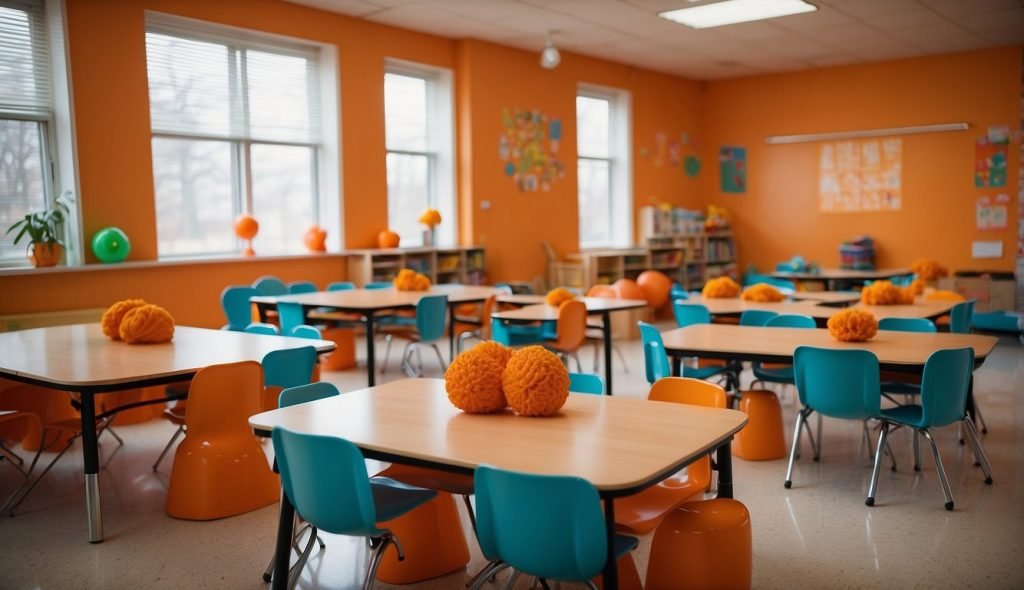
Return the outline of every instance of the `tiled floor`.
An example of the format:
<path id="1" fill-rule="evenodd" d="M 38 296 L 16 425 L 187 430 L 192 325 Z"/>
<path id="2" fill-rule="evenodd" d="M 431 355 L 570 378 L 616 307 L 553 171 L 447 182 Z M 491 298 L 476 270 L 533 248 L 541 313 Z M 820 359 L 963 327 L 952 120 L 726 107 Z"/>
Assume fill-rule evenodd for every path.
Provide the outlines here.
<path id="1" fill-rule="evenodd" d="M 783 489 L 785 460 L 756 463 L 735 459 L 736 497 L 747 505 L 752 515 L 754 542 L 754 584 L 756 588 L 912 587 L 931 588 L 1024 588 L 1024 349 L 1016 340 L 1004 339 L 976 376 L 976 392 L 991 432 L 983 438 L 996 480 L 988 487 L 966 448 L 957 444 L 955 428 L 939 433 L 940 448 L 956 499 L 956 511 L 946 512 L 934 467 L 926 454 L 922 473 L 913 472 L 909 436 L 899 431 L 892 441 L 900 467 L 896 473 L 883 469 L 875 508 L 863 504 L 870 469 L 860 442 L 860 424 L 826 419 L 822 462 L 799 461 L 792 490 Z M 221 521 L 193 522 L 170 519 L 163 511 L 170 461 L 156 474 L 149 467 L 174 429 L 169 424 L 156 421 L 117 428 L 127 445 L 114 453 L 113 440 L 104 436 L 103 458 L 109 462 L 101 474 L 106 542 L 91 546 L 86 540 L 80 453 L 72 451 L 36 490 L 13 519 L 0 518 L 0 588 L 262 588 L 261 573 L 271 555 L 277 515 L 275 506 Z M 358 586 L 365 563 L 365 544 L 357 540 L 326 535 L 327 549 L 312 557 L 299 587 L 350 588 Z M 631 369 L 628 375 L 616 364 L 616 394 L 642 397 L 646 393 L 639 343 L 620 343 Z M 346 392 L 365 384 L 365 374 L 356 371 L 324 374 Z M 462 589 L 469 575 L 461 572 L 412 587 Z M 16 484 L 14 470 L 0 463 L 0 494 L 6 495 Z M 642 574 L 645 568 L 650 538 L 643 539 L 635 558 Z M 473 557 L 467 571 L 473 573 L 484 564 L 474 541 L 470 543 Z M 786 431 L 793 420 L 792 392 L 784 393 Z M 429 375 L 441 375 L 425 355 Z M 590 352 L 581 355 L 588 365 Z"/>

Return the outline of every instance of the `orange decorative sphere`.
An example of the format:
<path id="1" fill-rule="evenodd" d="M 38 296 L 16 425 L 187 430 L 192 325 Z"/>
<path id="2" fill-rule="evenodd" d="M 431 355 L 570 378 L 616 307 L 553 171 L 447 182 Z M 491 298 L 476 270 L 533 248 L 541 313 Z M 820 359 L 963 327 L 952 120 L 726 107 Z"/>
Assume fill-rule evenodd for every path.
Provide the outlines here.
<path id="1" fill-rule="evenodd" d="M 645 300 L 645 294 L 643 289 L 633 280 L 624 278 L 616 281 L 613 286 L 618 294 L 619 298 L 628 299 Z"/>
<path id="2" fill-rule="evenodd" d="M 738 283 L 728 276 L 721 276 L 710 280 L 706 283 L 702 291 L 702 296 L 708 298 L 733 298 L 739 296 L 741 289 Z"/>
<path id="3" fill-rule="evenodd" d="M 404 291 L 424 291 L 430 288 L 430 280 L 424 275 L 407 268 L 402 268 L 393 280 L 392 283 L 397 290 Z"/>
<path id="4" fill-rule="evenodd" d="M 101 325 L 104 335 L 114 340 L 120 340 L 120 326 L 126 314 L 133 309 L 147 304 L 143 299 L 127 299 L 115 303 L 108 308 L 104 313 L 101 319 Z"/>
<path id="5" fill-rule="evenodd" d="M 502 386 L 509 406 L 519 414 L 526 416 L 546 416 L 557 412 L 564 404 L 569 394 L 569 378 L 567 369 L 555 354 L 541 346 L 528 346 L 514 353 L 506 366 L 502 379 Z"/>
<path id="6" fill-rule="evenodd" d="M 377 239 L 379 248 L 394 248 L 398 247 L 400 241 L 400 237 L 397 233 L 387 230 L 379 232 Z"/>
<path id="7" fill-rule="evenodd" d="M 513 352 L 500 344 L 492 341 L 486 341 L 458 355 L 445 372 L 445 386 L 450 402 L 456 407 L 468 413 L 488 413 L 502 410 L 508 405 L 502 389 L 502 375 Z"/>
<path id="8" fill-rule="evenodd" d="M 902 288 L 894 285 L 888 280 L 876 281 L 862 289 L 861 294 L 861 302 L 868 305 L 889 305 L 910 304 L 914 304 L 914 296 L 913 287 Z"/>
<path id="9" fill-rule="evenodd" d="M 243 240 L 251 240 L 257 235 L 259 228 L 259 224 L 253 216 L 248 214 L 242 214 L 237 217 L 234 222 L 234 230 L 236 235 Z"/>
<path id="10" fill-rule="evenodd" d="M 573 300 L 575 297 L 572 292 L 564 288 L 560 287 L 551 290 L 546 294 L 545 301 L 548 305 L 557 307 L 560 306 L 562 302 Z"/>
<path id="11" fill-rule="evenodd" d="M 594 285 L 588 290 L 586 295 L 589 297 L 604 298 L 618 298 L 618 293 L 611 285 L 599 284 L 598 285 Z"/>
<path id="12" fill-rule="evenodd" d="M 174 320 L 168 311 L 157 305 L 148 304 L 132 309 L 125 315 L 121 323 L 119 332 L 122 340 L 129 344 L 146 343 L 157 343 L 168 342 L 173 338 L 174 330 Z"/>
<path id="13" fill-rule="evenodd" d="M 878 330 L 878 322 L 874 315 L 869 312 L 855 308 L 847 308 L 830 317 L 826 325 L 833 338 L 840 341 L 855 342 L 867 341 L 875 336 Z"/>
<path id="14" fill-rule="evenodd" d="M 910 266 L 910 270 L 915 274 L 917 278 L 927 281 L 933 281 L 948 275 L 950 271 L 935 261 L 927 258 L 922 258 L 913 262 Z"/>
<path id="15" fill-rule="evenodd" d="M 305 247 L 311 252 L 322 252 L 326 251 L 326 240 L 327 232 L 318 225 L 312 225 L 304 235 L 303 240 Z"/>
<path id="16" fill-rule="evenodd" d="M 785 297 L 778 288 L 766 283 L 759 283 L 746 288 L 742 293 L 741 299 L 746 301 L 761 302 L 779 302 L 784 301 Z"/>
<path id="17" fill-rule="evenodd" d="M 638 277 L 636 282 L 643 291 L 646 299 L 651 307 L 658 308 L 665 304 L 668 300 L 672 282 L 669 277 L 658 271 L 652 270 L 648 270 L 641 273 Z"/>

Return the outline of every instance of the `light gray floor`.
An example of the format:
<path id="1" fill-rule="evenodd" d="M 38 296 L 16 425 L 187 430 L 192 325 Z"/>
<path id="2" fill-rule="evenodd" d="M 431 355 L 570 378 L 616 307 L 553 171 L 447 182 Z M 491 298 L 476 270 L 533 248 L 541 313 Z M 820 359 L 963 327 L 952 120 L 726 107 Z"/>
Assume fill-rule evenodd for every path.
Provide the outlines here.
<path id="1" fill-rule="evenodd" d="M 1015 340 L 1005 339 L 976 375 L 976 392 L 991 432 L 982 438 L 994 470 L 995 485 L 986 486 L 967 449 L 957 444 L 955 428 L 939 433 L 940 448 L 956 501 L 956 511 L 946 512 L 933 464 L 926 453 L 922 473 L 913 472 L 909 435 L 899 431 L 892 441 L 900 468 L 895 474 L 883 468 L 875 508 L 862 504 L 871 468 L 860 445 L 860 424 L 826 419 L 822 461 L 814 464 L 806 458 L 796 466 L 793 489 L 783 489 L 785 461 L 751 462 L 734 459 L 736 495 L 751 511 L 754 542 L 753 582 L 756 588 L 896 587 L 901 588 L 1024 588 L 1024 349 Z M 103 436 L 102 458 L 110 461 L 100 476 L 107 541 L 91 546 L 86 539 L 80 451 L 73 449 L 29 498 L 15 518 L 0 517 L 0 588 L 258 588 L 264 586 L 260 576 L 273 550 L 277 514 L 275 506 L 220 521 L 194 522 L 171 519 L 162 512 L 171 461 L 165 461 L 163 472 L 153 473 L 149 467 L 173 431 L 171 424 L 157 421 L 117 428 L 127 444 L 111 456 L 114 440 Z M 312 557 L 299 587 L 356 588 L 365 566 L 365 544 L 357 540 L 325 535 L 327 550 Z M 615 358 L 616 391 L 619 395 L 644 396 L 646 392 L 639 342 L 620 342 L 630 368 L 628 375 Z M 366 384 L 362 370 L 324 374 L 346 392 Z M 462 572 L 410 587 L 435 589 L 464 587 L 469 574 Z M 18 483 L 12 468 L 0 462 L 0 494 L 5 495 Z M 794 415 L 793 391 L 782 392 L 788 441 Z M 651 539 L 645 538 L 635 556 L 642 578 Z M 475 542 L 471 540 L 470 575 L 484 565 Z M 431 355 L 424 355 L 428 376 L 440 376 Z M 387 378 L 397 378 L 397 348 Z M 581 353 L 585 367 L 591 364 L 590 350 Z"/>

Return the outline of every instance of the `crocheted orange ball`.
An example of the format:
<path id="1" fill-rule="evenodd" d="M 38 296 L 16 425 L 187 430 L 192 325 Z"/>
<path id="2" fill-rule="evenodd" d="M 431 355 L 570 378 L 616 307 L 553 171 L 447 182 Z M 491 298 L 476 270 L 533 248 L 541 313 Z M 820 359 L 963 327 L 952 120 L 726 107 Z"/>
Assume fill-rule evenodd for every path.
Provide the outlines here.
<path id="1" fill-rule="evenodd" d="M 506 367 L 502 379 L 502 384 L 509 406 L 519 414 L 526 416 L 546 416 L 557 412 L 564 404 L 569 394 L 569 380 L 568 371 L 555 354 L 541 346 L 528 346 L 513 354 Z"/>
<path id="2" fill-rule="evenodd" d="M 428 290 L 430 286 L 430 280 L 426 276 L 407 268 L 401 269 L 392 282 L 394 287 L 398 290 L 403 291 L 421 291 Z"/>
<path id="3" fill-rule="evenodd" d="M 168 311 L 157 305 L 147 304 L 132 309 L 124 316 L 119 329 L 121 339 L 130 344 L 145 343 L 157 343 L 168 342 L 173 338 L 174 330 L 174 320 Z"/>
<path id="4" fill-rule="evenodd" d="M 927 281 L 936 280 L 943 277 L 948 276 L 948 270 L 935 261 L 927 258 L 921 258 L 912 263 L 910 266 L 911 271 L 920 279 Z"/>
<path id="5" fill-rule="evenodd" d="M 502 410 L 508 405 L 502 389 L 502 378 L 505 367 L 512 355 L 511 351 L 500 344 L 492 341 L 486 341 L 457 356 L 445 373 L 445 386 L 450 402 L 456 407 L 468 413 L 488 413 Z"/>
<path id="6" fill-rule="evenodd" d="M 572 292 L 564 288 L 560 287 L 550 290 L 546 295 L 545 300 L 547 304 L 556 307 L 560 306 L 562 302 L 573 300 L 575 297 Z"/>
<path id="7" fill-rule="evenodd" d="M 855 308 L 847 308 L 830 317 L 826 325 L 830 333 L 836 340 L 851 342 L 865 342 L 875 336 L 878 330 L 878 322 L 874 315 L 869 312 Z"/>
<path id="8" fill-rule="evenodd" d="M 101 326 L 104 335 L 114 340 L 120 340 L 120 326 L 125 315 L 134 308 L 146 305 L 146 302 L 142 299 L 127 299 L 115 303 L 108 308 L 104 313 L 101 319 Z"/>
<path id="9" fill-rule="evenodd" d="M 868 305 L 885 305 L 912 304 L 914 299 L 913 291 L 909 288 L 904 289 L 893 285 L 890 281 L 882 280 L 873 283 L 865 287 L 861 292 L 861 302 Z"/>
<path id="10" fill-rule="evenodd" d="M 710 298 L 732 298 L 740 295 L 741 288 L 733 279 L 728 276 L 722 276 L 710 280 L 706 283 L 702 291 L 703 297 Z"/>
<path id="11" fill-rule="evenodd" d="M 746 301 L 761 302 L 779 302 L 784 300 L 785 296 L 775 287 L 766 283 L 759 283 L 746 288 L 740 298 Z"/>
<path id="12" fill-rule="evenodd" d="M 907 288 L 911 293 L 914 296 L 922 295 L 924 293 L 926 286 L 926 282 L 922 279 L 918 278 L 913 280 Z"/>

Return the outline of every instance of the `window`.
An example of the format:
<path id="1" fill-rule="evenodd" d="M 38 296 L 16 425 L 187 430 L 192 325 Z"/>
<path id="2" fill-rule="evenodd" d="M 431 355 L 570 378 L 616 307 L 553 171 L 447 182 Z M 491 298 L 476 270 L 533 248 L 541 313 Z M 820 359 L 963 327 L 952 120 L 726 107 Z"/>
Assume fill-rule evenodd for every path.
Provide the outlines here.
<path id="1" fill-rule="evenodd" d="M 323 148 L 319 48 L 254 37 L 245 31 L 231 36 L 222 29 L 208 29 L 161 15 L 148 15 L 146 38 L 158 247 L 160 257 L 239 253 L 243 245 L 233 232 L 233 218 L 242 213 L 251 213 L 260 224 L 254 247 L 261 254 L 279 254 L 303 251 L 302 235 L 310 225 L 320 222 L 320 171 Z"/>
<path id="2" fill-rule="evenodd" d="M 454 244 L 456 240 L 453 171 L 451 76 L 449 71 L 396 62 L 389 62 L 384 82 L 388 208 L 388 224 L 390 229 L 398 233 L 404 246 L 423 245 L 423 227 L 417 220 L 426 208 L 438 209 L 444 221 L 437 227 L 439 244 Z"/>
<path id="3" fill-rule="evenodd" d="M 632 217 L 629 148 L 630 143 L 629 122 L 629 96 L 626 92 L 588 87 L 580 89 L 576 100 L 577 122 L 579 236 L 581 247 L 629 246 L 632 240 Z"/>

